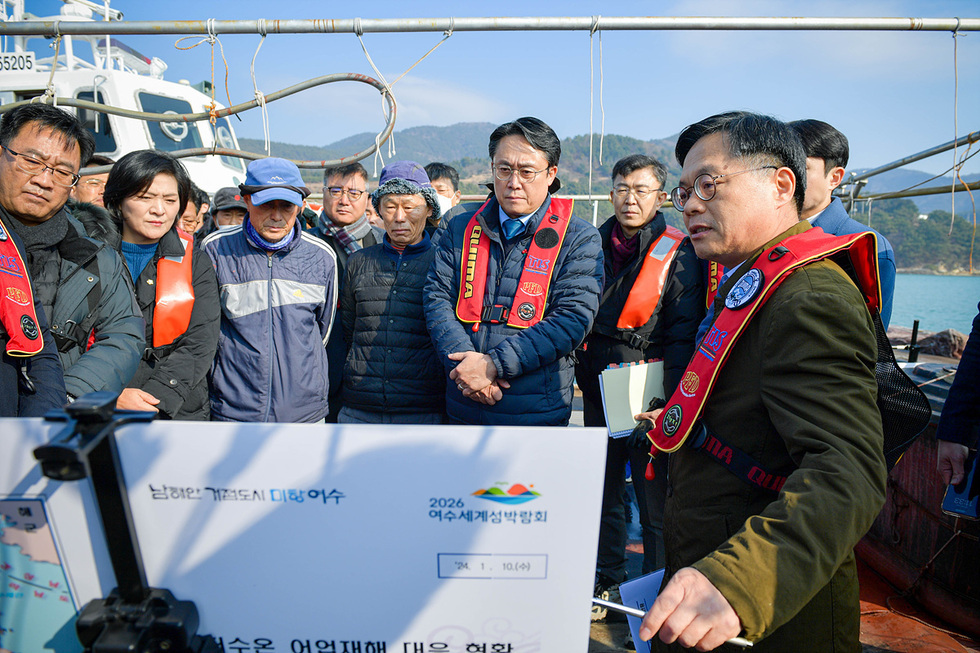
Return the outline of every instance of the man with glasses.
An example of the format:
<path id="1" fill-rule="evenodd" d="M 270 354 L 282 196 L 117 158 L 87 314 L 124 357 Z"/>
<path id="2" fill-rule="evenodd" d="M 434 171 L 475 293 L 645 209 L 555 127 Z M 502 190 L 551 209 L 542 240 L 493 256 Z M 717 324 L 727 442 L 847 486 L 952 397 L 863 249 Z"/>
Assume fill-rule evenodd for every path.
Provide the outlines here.
<path id="1" fill-rule="evenodd" d="M 368 173 L 361 164 L 355 163 L 324 169 L 323 207 L 315 233 L 335 251 L 339 278 L 342 284 L 347 266 L 347 257 L 360 250 L 383 242 L 384 231 L 372 225 L 365 214 L 370 198 L 367 189 Z M 330 390 L 328 423 L 336 423 L 343 404 L 343 372 L 348 350 L 341 329 L 334 329 L 327 344 Z"/>
<path id="2" fill-rule="evenodd" d="M 4 114 L 0 120 L 0 211 L 4 224 L 20 236 L 25 246 L 28 268 L 60 355 L 69 402 L 84 393 L 103 390 L 119 393 L 133 377 L 144 350 L 144 329 L 142 316 L 126 280 L 127 276 L 119 255 L 107 244 L 86 236 L 84 228 L 64 209 L 70 192 L 79 179 L 80 162 L 91 157 L 95 140 L 72 115 L 49 105 L 35 103 L 18 107 Z"/>
<path id="3" fill-rule="evenodd" d="M 97 205 L 104 208 L 103 197 L 105 186 L 109 173 L 105 172 L 96 174 L 82 175 L 79 180 L 71 189 L 71 197 L 74 201 Z M 99 166 L 114 165 L 113 159 L 102 155 L 92 155 L 85 165 L 86 169 Z"/>
<path id="4" fill-rule="evenodd" d="M 674 391 L 693 352 L 695 332 L 704 312 L 705 285 L 700 262 L 685 234 L 667 224 L 660 208 L 668 197 L 664 187 L 668 172 L 660 160 L 636 153 L 619 160 L 612 169 L 613 188 L 610 194 L 615 215 L 599 226 L 605 264 L 605 284 L 596 321 L 582 349 L 577 353 L 576 380 L 583 396 L 585 426 L 606 426 L 598 375 L 609 366 L 662 359 L 664 366 L 664 383 L 657 396 L 667 398 Z M 666 457 L 658 460 L 654 480 L 644 478 L 650 444 L 644 438 L 634 445 L 628 438 L 610 438 L 608 442 L 597 564 L 596 597 L 610 591 L 614 600 L 626 571 L 625 467 L 629 460 L 638 505 L 644 545 L 643 574 L 664 567 L 663 536 L 663 510 L 666 488 Z M 593 619 L 603 618 L 603 611 L 593 610 Z"/>
<path id="5" fill-rule="evenodd" d="M 754 651 L 860 651 L 858 585 L 853 548 L 870 526 L 883 503 L 886 476 L 875 372 L 877 349 L 873 316 L 865 302 L 866 293 L 876 294 L 873 241 L 867 237 L 840 238 L 826 235 L 800 219 L 805 189 L 806 155 L 793 129 L 769 116 L 733 112 L 712 116 L 681 131 L 675 150 L 683 172 L 672 194 L 698 256 L 738 270 L 722 285 L 712 311 L 712 324 L 665 409 L 653 411 L 655 454 L 670 451 L 665 524 L 667 582 L 639 629 L 643 640 L 657 635 L 654 650 L 681 650 L 681 646 L 710 650 L 739 635 L 755 643 Z"/>
<path id="6" fill-rule="evenodd" d="M 494 194 L 477 210 L 462 213 L 452 220 L 439 238 L 424 292 L 426 317 L 430 335 L 447 371 L 447 414 L 454 423 L 566 426 L 571 414 L 574 351 L 588 334 L 597 311 L 603 276 L 601 242 L 594 226 L 571 216 L 571 201 L 551 197 L 560 186 L 557 176 L 561 145 L 555 132 L 538 118 L 525 117 L 499 127 L 490 135 L 489 152 Z"/>

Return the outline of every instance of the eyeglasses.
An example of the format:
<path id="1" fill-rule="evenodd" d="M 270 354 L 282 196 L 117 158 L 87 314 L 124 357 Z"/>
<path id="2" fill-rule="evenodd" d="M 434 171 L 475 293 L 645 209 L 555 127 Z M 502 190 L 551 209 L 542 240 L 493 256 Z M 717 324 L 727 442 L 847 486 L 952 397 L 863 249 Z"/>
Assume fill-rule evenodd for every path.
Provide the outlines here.
<path id="1" fill-rule="evenodd" d="M 690 199 L 692 190 L 704 202 L 710 201 L 716 194 L 718 180 L 727 177 L 731 177 L 745 173 L 767 169 L 778 169 L 780 166 L 769 165 L 716 176 L 705 173 L 695 178 L 693 186 L 688 188 L 680 186 L 674 188 L 670 194 L 673 207 L 682 212 L 686 203 Z"/>
<path id="2" fill-rule="evenodd" d="M 358 189 L 351 189 L 339 187 L 329 187 L 327 190 L 332 198 L 338 199 L 345 195 L 352 201 L 356 201 L 367 191 Z"/>
<path id="3" fill-rule="evenodd" d="M 17 152 L 6 146 L 2 148 L 10 154 L 15 161 L 18 169 L 33 176 L 41 175 L 47 170 L 52 171 L 52 179 L 55 184 L 65 187 L 72 187 L 81 179 L 79 175 L 64 169 L 52 167 L 37 159 Z"/>
<path id="4" fill-rule="evenodd" d="M 524 168 L 516 169 L 506 165 L 492 165 L 493 173 L 496 179 L 502 181 L 509 181 L 515 172 L 522 183 L 529 183 L 534 181 L 539 174 L 548 170 L 548 168 L 540 170 L 534 170 L 531 168 Z"/>
<path id="5" fill-rule="evenodd" d="M 91 187 L 103 187 L 106 185 L 106 181 L 102 179 L 98 178 L 89 178 L 81 182 L 83 185 Z"/>
<path id="6" fill-rule="evenodd" d="M 624 185 L 614 187 L 613 194 L 619 199 L 626 199 L 631 192 L 640 202 L 650 195 L 661 192 L 662 188 L 651 189 L 645 188 L 635 188 Z"/>

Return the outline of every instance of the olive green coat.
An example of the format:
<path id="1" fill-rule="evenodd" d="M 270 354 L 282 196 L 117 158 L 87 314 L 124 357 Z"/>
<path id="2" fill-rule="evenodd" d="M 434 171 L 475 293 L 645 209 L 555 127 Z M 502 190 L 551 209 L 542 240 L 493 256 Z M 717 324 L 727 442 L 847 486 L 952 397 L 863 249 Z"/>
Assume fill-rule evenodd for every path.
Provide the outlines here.
<path id="1" fill-rule="evenodd" d="M 870 527 L 884 500 L 886 471 L 882 450 L 882 425 L 876 402 L 876 343 L 872 321 L 857 288 L 834 262 L 820 260 L 794 272 L 777 288 L 735 344 L 702 414 L 707 427 L 775 472 L 792 472 L 778 495 L 745 483 L 703 452 L 685 446 L 671 456 L 665 523 L 668 574 L 688 565 L 697 568 L 721 591 L 740 617 L 745 638 L 758 642 L 753 651 L 805 652 L 860 651 L 858 585 L 852 548 Z M 788 236 L 811 228 L 804 220 L 752 255 L 750 265 L 766 249 Z M 735 274 L 722 289 L 722 297 L 739 278 Z"/>

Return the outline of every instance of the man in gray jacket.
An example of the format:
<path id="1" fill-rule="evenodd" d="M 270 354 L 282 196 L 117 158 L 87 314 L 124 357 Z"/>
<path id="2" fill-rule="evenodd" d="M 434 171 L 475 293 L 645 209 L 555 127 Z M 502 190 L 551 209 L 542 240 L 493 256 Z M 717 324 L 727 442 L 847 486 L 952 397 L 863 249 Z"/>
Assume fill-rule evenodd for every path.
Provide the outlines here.
<path id="1" fill-rule="evenodd" d="M 133 294 L 126 283 L 121 259 L 108 244 L 87 237 L 82 226 L 64 209 L 71 189 L 78 181 L 81 161 L 88 160 L 94 148 L 94 139 L 72 115 L 49 105 L 37 103 L 21 106 L 3 115 L 0 123 L 0 214 L 25 245 L 27 265 L 59 352 L 69 401 L 83 394 L 103 390 L 119 393 L 133 376 L 144 350 L 144 323 Z"/>

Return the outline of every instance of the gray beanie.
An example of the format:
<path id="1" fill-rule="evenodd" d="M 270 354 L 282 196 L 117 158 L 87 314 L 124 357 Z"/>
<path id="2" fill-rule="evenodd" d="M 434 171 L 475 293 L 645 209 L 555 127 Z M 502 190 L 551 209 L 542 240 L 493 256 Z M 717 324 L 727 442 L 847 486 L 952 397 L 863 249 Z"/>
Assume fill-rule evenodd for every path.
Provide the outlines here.
<path id="1" fill-rule="evenodd" d="M 421 195 L 433 211 L 432 215 L 429 219 L 433 222 L 437 222 L 441 217 L 441 211 L 436 192 L 432 186 L 423 166 L 413 161 L 395 161 L 384 167 L 379 180 L 379 186 L 371 195 L 372 202 L 376 212 L 380 215 L 380 201 L 383 196 L 391 194 Z"/>

